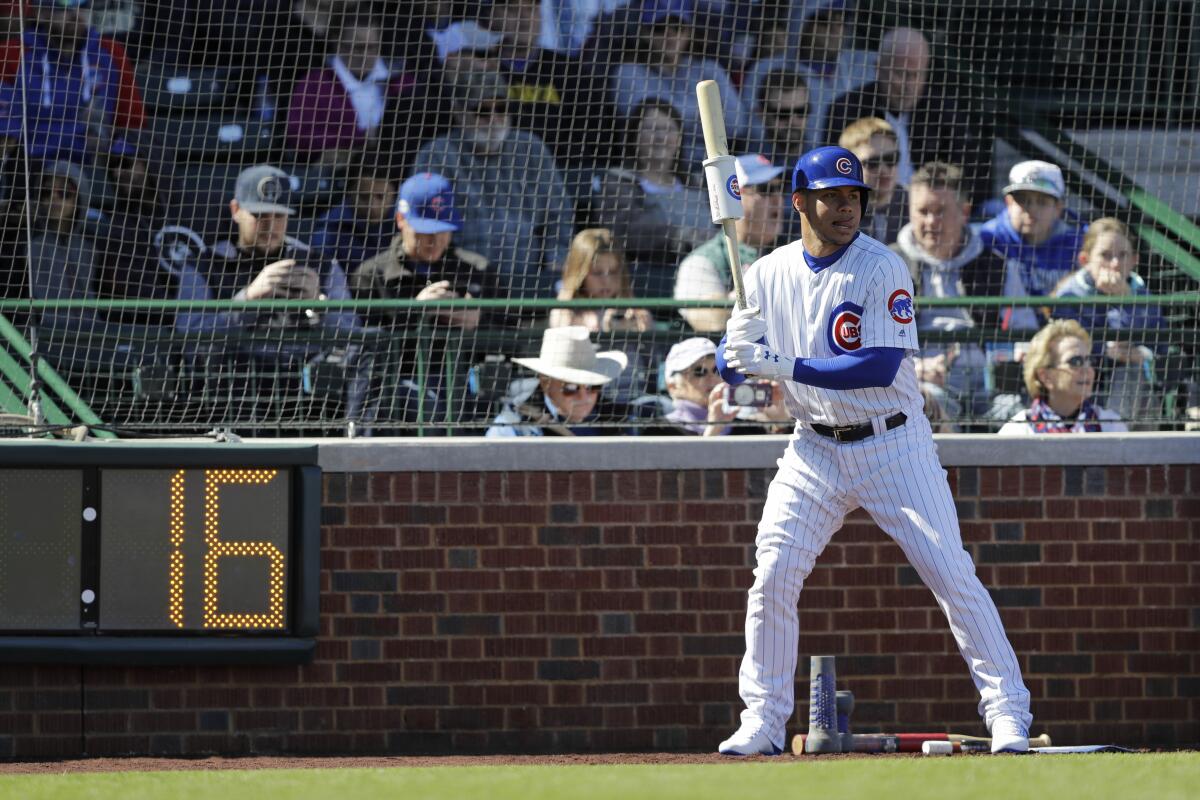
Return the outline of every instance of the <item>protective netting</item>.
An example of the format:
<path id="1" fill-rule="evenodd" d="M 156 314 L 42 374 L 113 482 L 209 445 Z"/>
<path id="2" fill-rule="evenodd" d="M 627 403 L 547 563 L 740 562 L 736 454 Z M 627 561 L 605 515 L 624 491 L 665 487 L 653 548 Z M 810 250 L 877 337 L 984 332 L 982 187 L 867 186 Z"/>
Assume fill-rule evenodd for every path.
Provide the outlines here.
<path id="1" fill-rule="evenodd" d="M 815 145 L 842 143 L 862 159 L 872 191 L 862 230 L 896 249 L 913 275 L 925 409 L 943 430 L 992 431 L 1024 408 L 1048 431 L 1077 407 L 1087 429 L 1113 416 L 1135 429 L 1174 429 L 1199 421 L 1200 137 L 1195 129 L 1200 81 L 1200 15 L 1183 0 L 858 0 L 497 0 L 479 3 L 318 0 L 21 0 L 4 5 L 8 36 L 0 62 L 0 286 L 0 411 L 63 426 L 82 422 L 133 434 L 232 431 L 260 435 L 761 432 L 791 428 L 778 392 L 767 385 L 726 401 L 709 369 L 711 348 L 689 338 L 719 339 L 730 309 L 730 266 L 707 206 L 695 83 L 717 80 L 733 153 L 741 156 L 746 218 L 737 223 L 744 264 L 800 234 L 786 184 L 798 154 Z M 545 330 L 583 325 L 603 359 L 569 335 Z M 1053 318 L 1076 319 L 1041 336 L 1033 336 Z"/>

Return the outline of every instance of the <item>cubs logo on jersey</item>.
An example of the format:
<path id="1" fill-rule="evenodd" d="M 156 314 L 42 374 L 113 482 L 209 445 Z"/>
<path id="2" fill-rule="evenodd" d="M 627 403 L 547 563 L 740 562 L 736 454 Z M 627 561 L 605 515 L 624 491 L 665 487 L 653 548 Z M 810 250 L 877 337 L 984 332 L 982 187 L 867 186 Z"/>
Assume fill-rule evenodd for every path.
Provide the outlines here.
<path id="1" fill-rule="evenodd" d="M 827 330 L 827 337 L 831 350 L 835 353 L 840 355 L 860 349 L 862 345 L 862 323 L 863 307 L 848 301 L 836 307 L 830 314 Z"/>
<path id="2" fill-rule="evenodd" d="M 901 324 L 908 324 L 912 322 L 914 318 L 914 306 L 912 298 L 908 291 L 902 289 L 898 289 L 891 294 L 888 301 L 888 309 L 892 319 Z"/>

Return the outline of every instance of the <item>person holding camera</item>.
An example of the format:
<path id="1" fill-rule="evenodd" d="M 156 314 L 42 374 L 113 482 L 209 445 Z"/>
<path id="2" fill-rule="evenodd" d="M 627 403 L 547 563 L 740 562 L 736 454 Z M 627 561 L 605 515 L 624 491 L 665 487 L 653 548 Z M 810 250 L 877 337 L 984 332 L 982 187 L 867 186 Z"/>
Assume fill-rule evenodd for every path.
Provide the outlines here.
<path id="1" fill-rule="evenodd" d="M 731 386 L 722 381 L 716 367 L 716 347 L 710 339 L 694 336 L 675 344 L 669 351 L 665 362 L 666 386 L 670 401 L 670 410 L 641 431 L 641 435 L 689 435 L 716 436 L 734 433 L 758 433 L 777 432 L 772 428 L 782 423 L 790 428 L 791 418 L 782 404 L 782 393 L 771 381 L 757 381 Z M 734 421 L 740 419 L 767 425 L 735 426 Z"/>

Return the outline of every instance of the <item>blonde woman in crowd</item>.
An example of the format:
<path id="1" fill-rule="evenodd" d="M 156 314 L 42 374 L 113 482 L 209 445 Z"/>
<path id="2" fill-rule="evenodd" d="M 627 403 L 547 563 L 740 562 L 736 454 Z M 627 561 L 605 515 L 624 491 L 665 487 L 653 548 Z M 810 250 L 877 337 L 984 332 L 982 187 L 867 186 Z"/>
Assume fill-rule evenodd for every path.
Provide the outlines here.
<path id="1" fill-rule="evenodd" d="M 592 228 L 581 231 L 573 238 L 564 267 L 562 283 L 557 299 L 570 300 L 587 298 L 610 300 L 633 297 L 624 252 L 614 244 L 613 235 L 608 229 Z M 561 327 L 571 325 L 583 326 L 591 332 L 605 332 L 622 330 L 644 332 L 653 329 L 653 317 L 647 309 L 593 308 L 582 309 L 556 308 L 550 312 L 549 327 Z"/>
<path id="2" fill-rule="evenodd" d="M 1076 320 L 1053 320 L 1034 336 L 1023 363 L 1024 382 L 1033 400 L 1029 408 L 1020 411 L 998 431 L 1001 435 L 1051 433 L 1124 432 L 1128 430 L 1118 415 L 1096 404 L 1092 398 L 1096 376 L 1090 335 Z"/>

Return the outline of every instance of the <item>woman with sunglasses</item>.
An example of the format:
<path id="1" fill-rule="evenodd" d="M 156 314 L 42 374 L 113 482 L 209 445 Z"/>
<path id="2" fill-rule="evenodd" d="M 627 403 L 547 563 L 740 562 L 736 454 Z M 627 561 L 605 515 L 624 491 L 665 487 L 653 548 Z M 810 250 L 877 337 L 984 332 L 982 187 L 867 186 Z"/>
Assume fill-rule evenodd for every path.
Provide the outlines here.
<path id="1" fill-rule="evenodd" d="M 890 246 L 896 241 L 900 230 L 907 221 L 908 196 L 905 188 L 898 183 L 898 169 L 900 154 L 898 137 L 892 125 L 879 117 L 864 117 L 847 126 L 839 138 L 838 144 L 854 153 L 862 163 L 864 181 L 870 188 L 867 211 L 863 216 L 860 229 L 873 238 Z"/>
<path id="2" fill-rule="evenodd" d="M 1092 398 L 1096 374 L 1092 353 L 1091 337 L 1076 320 L 1054 320 L 1041 329 L 1034 337 L 1023 361 L 1024 382 L 1033 400 L 1029 408 L 1020 411 L 998 431 L 1001 435 L 1052 433 L 1125 432 L 1129 429 L 1120 420 L 1119 415 L 1100 406 Z"/>

